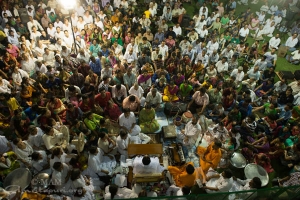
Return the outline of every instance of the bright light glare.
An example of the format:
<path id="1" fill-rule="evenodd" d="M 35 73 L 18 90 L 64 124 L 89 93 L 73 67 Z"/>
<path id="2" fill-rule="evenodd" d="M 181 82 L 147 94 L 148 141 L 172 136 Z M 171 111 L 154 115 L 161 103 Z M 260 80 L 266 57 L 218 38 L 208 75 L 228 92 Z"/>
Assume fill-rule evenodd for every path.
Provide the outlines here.
<path id="1" fill-rule="evenodd" d="M 73 9 L 76 7 L 76 0 L 60 0 L 60 2 L 64 9 L 68 10 Z"/>

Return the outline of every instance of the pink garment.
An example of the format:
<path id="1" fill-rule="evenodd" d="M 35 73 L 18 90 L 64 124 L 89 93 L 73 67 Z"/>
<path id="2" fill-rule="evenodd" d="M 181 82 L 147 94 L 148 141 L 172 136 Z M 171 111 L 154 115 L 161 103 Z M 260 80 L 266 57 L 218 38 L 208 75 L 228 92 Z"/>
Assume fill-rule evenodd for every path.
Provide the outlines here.
<path id="1" fill-rule="evenodd" d="M 16 58 L 18 57 L 18 50 L 19 50 L 17 46 L 14 45 L 13 44 L 11 49 L 7 48 L 6 50 L 12 55 Z"/>
<path id="2" fill-rule="evenodd" d="M 251 22 L 248 27 L 250 30 L 256 30 L 258 28 L 259 24 L 259 20 L 254 18 L 251 20 Z"/>

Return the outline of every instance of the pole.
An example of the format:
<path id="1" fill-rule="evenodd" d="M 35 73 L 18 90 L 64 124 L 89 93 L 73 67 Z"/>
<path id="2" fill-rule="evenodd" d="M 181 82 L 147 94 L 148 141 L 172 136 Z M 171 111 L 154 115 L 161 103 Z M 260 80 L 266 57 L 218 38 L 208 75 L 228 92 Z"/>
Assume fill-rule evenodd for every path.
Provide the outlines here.
<path id="1" fill-rule="evenodd" d="M 74 42 L 75 54 L 77 54 L 78 53 L 77 48 L 75 37 L 75 34 L 73 28 L 72 20 L 70 12 L 69 12 L 71 27 L 72 33 Z"/>

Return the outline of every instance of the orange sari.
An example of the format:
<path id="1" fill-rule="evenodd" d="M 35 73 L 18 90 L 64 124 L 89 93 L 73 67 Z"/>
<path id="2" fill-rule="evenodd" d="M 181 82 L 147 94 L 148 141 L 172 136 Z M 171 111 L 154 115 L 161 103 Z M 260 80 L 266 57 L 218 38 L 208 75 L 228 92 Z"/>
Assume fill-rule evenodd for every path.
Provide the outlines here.
<path id="1" fill-rule="evenodd" d="M 221 159 L 222 155 L 221 149 L 215 150 L 213 148 L 214 143 L 212 143 L 206 148 L 199 146 L 197 148 L 197 153 L 200 157 L 200 165 L 204 173 L 206 174 L 210 167 L 214 169 L 216 169 Z M 207 150 L 208 152 L 205 156 L 205 160 L 202 159 L 202 157 Z"/>

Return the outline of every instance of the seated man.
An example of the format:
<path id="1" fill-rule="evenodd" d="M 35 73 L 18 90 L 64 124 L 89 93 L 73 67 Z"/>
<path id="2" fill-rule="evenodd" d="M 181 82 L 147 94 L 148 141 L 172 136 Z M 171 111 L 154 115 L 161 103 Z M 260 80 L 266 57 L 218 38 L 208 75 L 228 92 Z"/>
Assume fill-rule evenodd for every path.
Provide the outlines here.
<path id="1" fill-rule="evenodd" d="M 183 142 L 183 144 L 191 147 L 195 144 L 197 140 L 199 135 L 201 132 L 201 127 L 199 123 L 198 122 L 199 119 L 198 116 L 194 115 L 191 121 L 190 121 L 186 124 L 185 129 L 180 132 L 182 133 L 179 137 L 183 136 L 184 137 Z"/>
<path id="2" fill-rule="evenodd" d="M 169 165 L 168 170 L 173 177 L 173 178 L 175 182 L 176 186 L 180 187 L 189 186 L 187 187 L 192 187 L 195 183 L 197 177 L 197 173 L 192 162 L 188 162 L 190 163 L 186 163 L 186 165 L 180 166 L 170 166 Z"/>
<path id="3" fill-rule="evenodd" d="M 222 192 L 227 192 L 232 188 L 233 182 L 232 174 L 231 170 L 227 169 L 226 170 L 221 173 L 223 174 L 214 173 L 213 175 L 209 175 L 211 174 L 210 171 L 207 175 L 206 182 L 207 180 L 206 186 L 203 187 L 203 189 L 205 189 L 207 193 Z"/>
<path id="4" fill-rule="evenodd" d="M 141 156 L 135 157 L 135 158 L 133 162 L 133 174 L 145 174 L 162 173 L 165 169 L 164 167 L 160 165 L 159 158 L 157 157 L 150 157 L 147 155 L 143 156 Z"/>
<path id="5" fill-rule="evenodd" d="M 42 137 L 42 138 L 47 150 L 52 150 L 55 146 L 60 145 L 62 144 L 63 134 L 59 132 L 55 129 L 49 126 L 46 126 L 44 129 L 45 133 Z"/>
<path id="6" fill-rule="evenodd" d="M 150 92 L 147 94 L 146 99 L 146 104 L 151 105 L 151 107 L 152 107 L 157 111 L 161 109 L 162 109 L 162 104 L 161 106 L 162 100 L 162 96 L 159 92 L 158 93 L 156 88 L 152 88 Z"/>
<path id="7" fill-rule="evenodd" d="M 135 136 L 139 134 L 141 131 L 140 127 L 136 124 L 136 118 L 133 112 L 131 112 L 129 108 L 125 108 L 123 111 L 123 115 L 122 113 L 119 118 L 119 123 L 120 127 L 127 131 L 131 136 Z"/>
<path id="8" fill-rule="evenodd" d="M 123 100 L 122 104 L 123 108 L 124 109 L 128 109 L 132 112 L 134 112 L 134 114 L 138 115 L 140 111 L 140 99 L 135 95 L 131 95 L 127 97 Z"/>
<path id="9" fill-rule="evenodd" d="M 200 157 L 200 165 L 204 173 L 207 173 L 210 167 L 211 168 L 216 169 L 221 159 L 222 155 L 221 149 L 220 148 L 222 147 L 222 143 L 218 140 L 214 140 L 216 141 L 212 143 L 206 148 L 199 146 L 197 148 L 197 153 Z"/>

